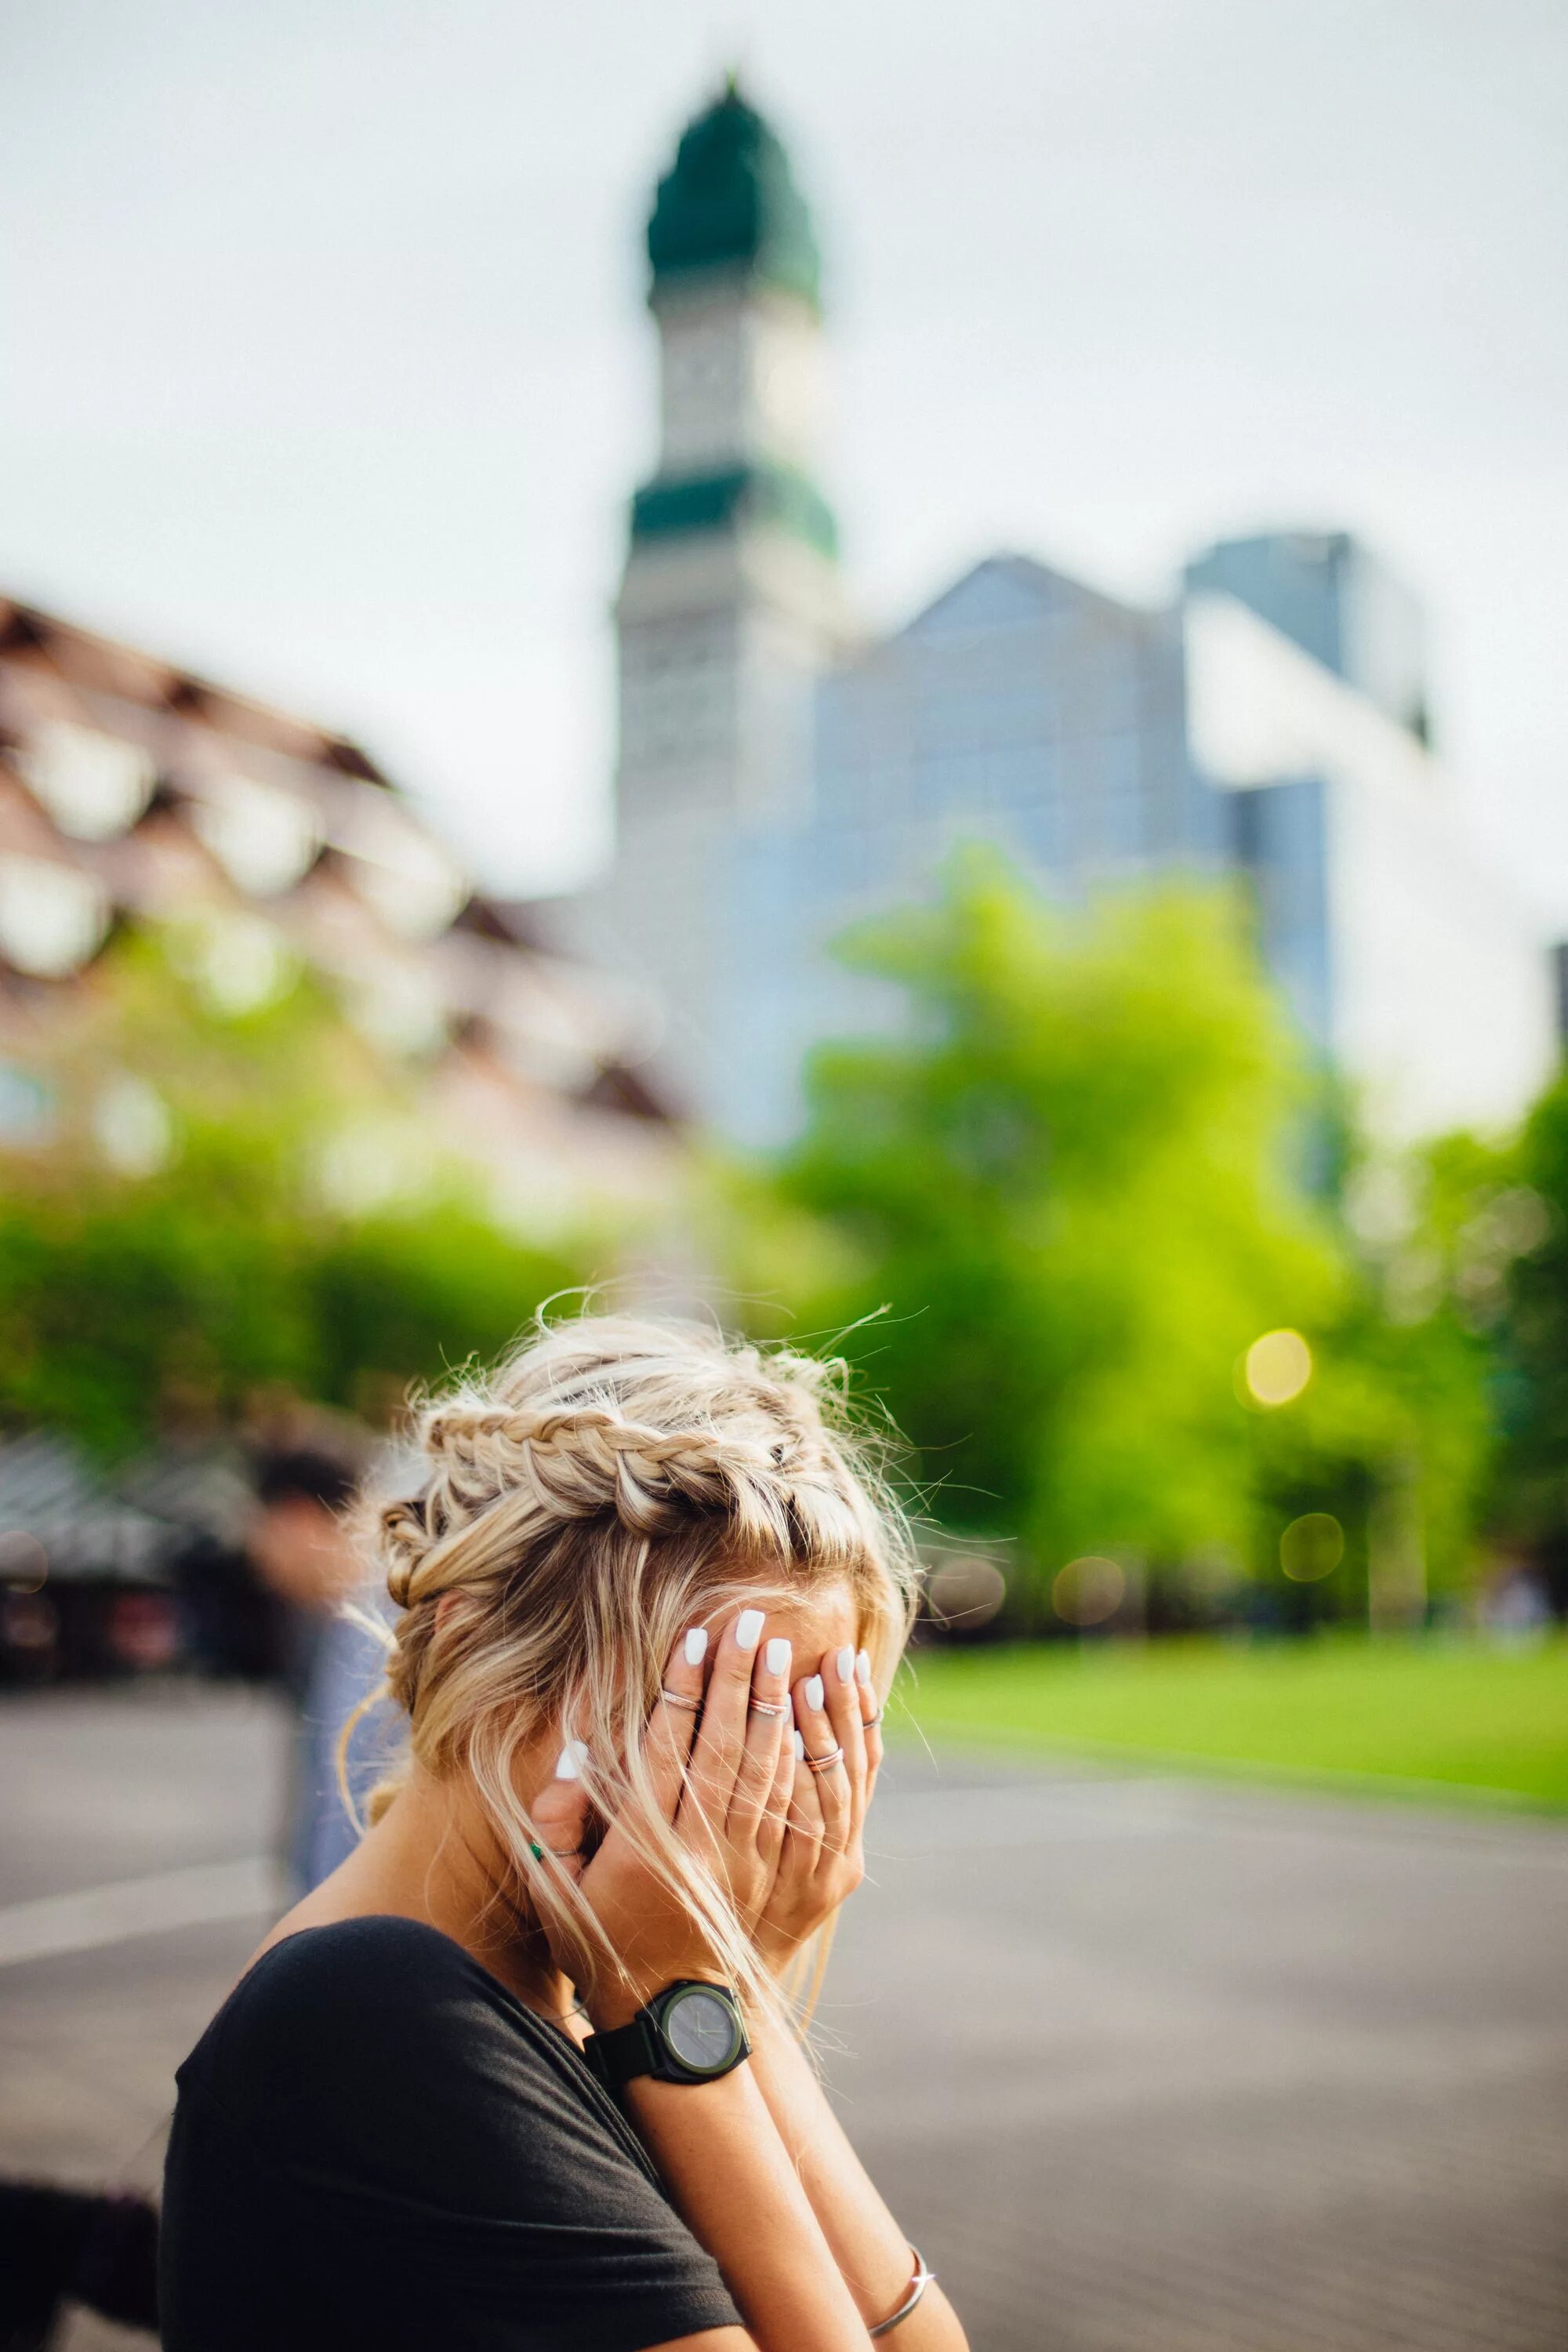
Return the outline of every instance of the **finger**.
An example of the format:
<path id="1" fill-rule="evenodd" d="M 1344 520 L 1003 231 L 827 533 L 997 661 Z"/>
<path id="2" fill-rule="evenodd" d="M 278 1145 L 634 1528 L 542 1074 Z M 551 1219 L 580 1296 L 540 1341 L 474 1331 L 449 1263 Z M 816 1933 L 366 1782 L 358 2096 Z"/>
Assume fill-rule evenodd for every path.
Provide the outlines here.
<path id="1" fill-rule="evenodd" d="M 719 1832 L 726 1822 L 745 1744 L 754 1658 L 764 1621 L 764 1612 L 755 1607 L 743 1610 L 721 1637 L 712 1654 L 701 1719 L 690 1752 L 687 1775 L 688 1795 L 681 1807 L 694 1802 L 711 1834 Z"/>
<path id="2" fill-rule="evenodd" d="M 826 1710 L 837 1742 L 844 1750 L 844 1768 L 849 1786 L 852 1812 L 857 1828 L 864 1811 L 867 1769 L 862 1711 L 855 1677 L 856 1653 L 853 1644 L 845 1645 L 823 1657 L 818 1673 L 824 1685 Z"/>
<path id="3" fill-rule="evenodd" d="M 529 1850 L 533 1863 L 544 1869 L 557 1868 L 574 1882 L 581 1877 L 584 1866 L 584 1840 L 592 1810 L 589 1794 L 576 1769 L 576 1759 L 570 1750 L 563 1752 L 562 1761 L 573 1764 L 571 1776 L 552 1779 L 535 1797 L 529 1811 L 533 1834 Z"/>
<path id="4" fill-rule="evenodd" d="M 882 1706 L 874 1685 L 872 1664 L 868 1652 L 863 1648 L 858 1652 L 856 1661 L 856 1682 L 861 1711 L 867 1762 L 867 1801 L 868 1805 L 884 1752 L 881 1725 Z"/>
<path id="5" fill-rule="evenodd" d="M 816 1780 L 827 1849 L 842 1852 L 848 1840 L 851 1821 L 850 1787 L 842 1757 L 837 1753 L 839 1744 L 826 1708 L 824 1678 L 818 1674 L 803 1678 L 795 1686 L 795 1720 L 805 1741 L 804 1765 Z"/>
<path id="6" fill-rule="evenodd" d="M 803 1734 L 796 1727 L 790 1742 L 793 1774 L 787 1821 L 788 1835 L 784 1867 L 789 1868 L 792 1863 L 791 1847 L 798 1849 L 795 1859 L 803 1861 L 807 1877 L 814 1871 L 823 1845 L 825 1824 L 817 1778 L 805 1764 L 806 1748 Z"/>
<path id="7" fill-rule="evenodd" d="M 790 1642 L 776 1635 L 759 1646 L 754 1655 L 743 1751 L 735 1780 L 729 1817 L 731 1836 L 754 1841 L 776 1777 L 780 1748 L 792 1722 L 789 1673 L 793 1654 Z"/>
<path id="8" fill-rule="evenodd" d="M 693 1627 L 679 1637 L 665 1669 L 661 1690 L 648 1718 L 646 1753 L 657 1799 L 664 1817 L 673 1822 L 679 1804 L 687 1766 L 703 1703 L 706 1659 L 710 1641 L 706 1628 Z"/>
<path id="9" fill-rule="evenodd" d="M 758 1832 L 758 1846 L 768 1859 L 781 1860 L 797 1766 L 795 1748 L 795 1731 L 788 1717 L 782 1721 L 773 1778 Z"/>

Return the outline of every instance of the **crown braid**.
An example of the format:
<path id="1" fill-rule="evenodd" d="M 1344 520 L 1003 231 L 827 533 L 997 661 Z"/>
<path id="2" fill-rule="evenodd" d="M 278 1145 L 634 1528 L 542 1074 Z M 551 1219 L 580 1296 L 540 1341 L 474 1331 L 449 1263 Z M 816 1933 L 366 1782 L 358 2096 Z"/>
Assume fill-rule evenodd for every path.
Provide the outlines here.
<path id="1" fill-rule="evenodd" d="M 497 1576 L 565 1524 L 604 1517 L 639 1538 L 656 1541 L 700 1520 L 722 1521 L 738 1549 L 787 1561 L 807 1553 L 842 1561 L 877 1538 L 873 1514 L 856 1474 L 823 1418 L 819 1394 L 837 1368 L 784 1352 L 771 1360 L 748 1347 L 730 1350 L 708 1336 L 669 1381 L 670 1327 L 584 1323 L 566 1330 L 602 1336 L 591 1358 L 551 1367 L 552 1333 L 508 1367 L 489 1394 L 468 1385 L 426 1408 L 416 1429 L 431 1474 L 418 1498 L 391 1505 L 380 1515 L 380 1548 L 390 1597 L 404 1610 Z M 669 1427 L 627 1409 L 635 1389 L 684 1410 Z M 533 1386 L 541 1372 L 556 1368 L 575 1375 L 536 1400 L 508 1402 L 504 1391 Z M 642 1341 L 640 1349 L 605 1352 L 611 1333 Z"/>

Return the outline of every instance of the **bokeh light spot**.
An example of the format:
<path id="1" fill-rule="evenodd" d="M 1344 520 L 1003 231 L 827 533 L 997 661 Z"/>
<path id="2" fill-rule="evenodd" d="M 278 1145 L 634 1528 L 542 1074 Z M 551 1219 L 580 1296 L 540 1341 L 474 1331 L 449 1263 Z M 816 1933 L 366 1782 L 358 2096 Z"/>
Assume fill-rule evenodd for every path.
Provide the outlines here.
<path id="1" fill-rule="evenodd" d="M 1127 1587 L 1126 1572 L 1115 1559 L 1088 1555 L 1069 1562 L 1058 1572 L 1052 1584 L 1052 1603 L 1058 1614 L 1065 1622 L 1083 1628 L 1102 1622 L 1114 1614 L 1125 1597 Z"/>
<path id="2" fill-rule="evenodd" d="M 1312 1373 L 1312 1357 L 1307 1342 L 1299 1331 L 1287 1328 L 1265 1333 L 1250 1345 L 1243 1360 L 1243 1375 L 1247 1393 L 1254 1402 L 1268 1409 L 1292 1402 L 1305 1389 Z"/>
<path id="3" fill-rule="evenodd" d="M 47 1550 L 35 1535 L 20 1529 L 0 1530 L 0 1583 L 14 1592 L 25 1593 L 39 1591 L 47 1580 L 48 1566 Z"/>
<path id="4" fill-rule="evenodd" d="M 1330 1574 L 1342 1559 L 1345 1547 L 1343 1531 L 1340 1522 L 1331 1514 L 1312 1511 L 1297 1518 L 1283 1530 L 1279 1542 L 1280 1563 L 1286 1576 L 1299 1582 L 1315 1581 Z"/>
<path id="5" fill-rule="evenodd" d="M 960 1632 L 976 1632 L 995 1618 L 1006 1600 L 1006 1580 L 994 1561 L 981 1556 L 954 1555 L 942 1560 L 931 1574 L 925 1595 L 931 1616 L 945 1628 Z"/>

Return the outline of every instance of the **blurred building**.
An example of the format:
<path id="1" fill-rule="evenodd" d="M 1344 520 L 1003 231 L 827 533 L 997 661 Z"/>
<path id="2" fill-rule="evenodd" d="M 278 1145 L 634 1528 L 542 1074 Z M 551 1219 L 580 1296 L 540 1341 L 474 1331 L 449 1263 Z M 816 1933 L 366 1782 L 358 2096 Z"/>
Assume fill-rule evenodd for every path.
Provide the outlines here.
<path id="1" fill-rule="evenodd" d="M 361 1047 L 395 1071 L 416 1108 L 400 1132 L 330 1137 L 327 1163 L 349 1206 L 395 1186 L 402 1152 L 437 1150 L 467 1160 L 482 1179 L 496 1212 L 523 1228 L 547 1228 L 598 1202 L 642 1201 L 667 1189 L 672 1159 L 670 1123 L 637 1067 L 648 1042 L 648 1011 L 634 988 L 541 947 L 512 911 L 487 900 L 388 778 L 351 741 L 32 608 L 0 602 L 0 1149 L 47 1148 L 56 1129 L 54 1071 L 63 1043 L 91 1008 L 105 946 L 125 926 L 148 928 L 176 942 L 183 965 L 217 1008 L 259 1006 L 302 970 L 321 982 Z M 132 1167 L 156 1157 L 159 1107 L 132 1069 L 108 1077 L 96 1122 L 107 1157 Z"/>
<path id="2" fill-rule="evenodd" d="M 721 1120 L 729 1089 L 715 1018 L 747 957 L 731 877 L 737 842 L 772 839 L 808 821 L 814 684 L 847 649 L 833 516 L 813 477 L 823 365 L 817 252 L 809 218 L 778 138 L 731 84 L 686 130 L 648 220 L 649 306 L 658 335 L 660 382 L 656 470 L 632 499 L 629 547 L 616 612 L 619 686 L 616 863 L 604 886 L 570 908 L 570 936 L 594 958 L 658 992 L 668 1024 L 662 1066 L 688 1103 Z"/>
<path id="3" fill-rule="evenodd" d="M 1385 716 L 1426 741 L 1429 735 L 1424 617 L 1415 600 L 1379 561 L 1348 533 L 1275 532 L 1221 542 L 1189 562 L 1183 575 L 1188 593 L 1214 593 L 1231 595 L 1372 702 Z"/>
<path id="4" fill-rule="evenodd" d="M 559 911 L 571 934 L 663 998 L 668 1081 L 708 1119 L 743 1142 L 776 1141 L 798 1121 L 800 1060 L 815 1039 L 897 1016 L 892 1000 L 837 967 L 829 942 L 858 917 L 923 890 L 944 851 L 962 839 L 992 840 L 1065 901 L 1172 872 L 1244 877 L 1256 901 L 1262 952 L 1307 1036 L 1359 1087 L 1371 1124 L 1392 1138 L 1512 1119 L 1548 1073 L 1555 1054 L 1552 971 L 1524 914 L 1468 840 L 1451 787 L 1429 752 L 1421 614 L 1408 594 L 1351 535 L 1281 533 L 1225 542 L 1194 559 L 1169 607 L 1138 610 L 1020 555 L 987 560 L 884 643 L 855 638 L 839 601 L 830 514 L 811 477 L 811 427 L 821 360 L 816 245 L 779 141 L 731 85 L 687 128 L 647 226 L 650 295 L 662 360 L 659 468 L 636 498 L 618 614 L 620 686 L 616 858 L 604 888 Z"/>

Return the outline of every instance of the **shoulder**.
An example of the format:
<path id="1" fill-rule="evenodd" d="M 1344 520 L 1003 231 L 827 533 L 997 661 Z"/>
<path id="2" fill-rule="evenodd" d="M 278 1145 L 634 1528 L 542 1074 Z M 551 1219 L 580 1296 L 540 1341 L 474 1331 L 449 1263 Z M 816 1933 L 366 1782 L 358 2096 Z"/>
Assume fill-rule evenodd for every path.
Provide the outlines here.
<path id="1" fill-rule="evenodd" d="M 283 2019 L 296 2024 L 304 2014 L 320 2013 L 342 2023 L 356 2020 L 374 2025 L 390 2025 L 411 2008 L 457 1999 L 487 2007 L 515 2007 L 499 1983 L 456 1941 L 419 1920 L 377 1914 L 303 1928 L 281 1938 L 260 1955 L 232 1993 L 226 2008 L 256 2030 Z"/>
<path id="2" fill-rule="evenodd" d="M 591 2202 L 611 2210 L 630 2195 L 657 2194 L 655 2174 L 634 2136 L 565 2035 L 528 2010 L 452 1939 L 418 1922 L 377 1916 L 298 1931 L 264 1953 L 230 1997 L 177 2074 L 187 2142 L 216 2130 L 239 2137 L 270 2165 L 476 2215 L 534 2215 Z"/>
<path id="3" fill-rule="evenodd" d="M 560 2078 L 552 2030 L 532 2016 L 458 1943 L 420 1921 L 377 1915 L 300 1929 L 263 1953 L 230 1995 L 178 2074 L 182 2090 L 196 2083 L 236 2116 L 256 2123 L 351 2098 L 383 2109 L 416 2106 L 434 2093 L 449 2095 L 477 2076 L 504 2083 L 512 2095 L 531 2077 L 549 2090 Z"/>

